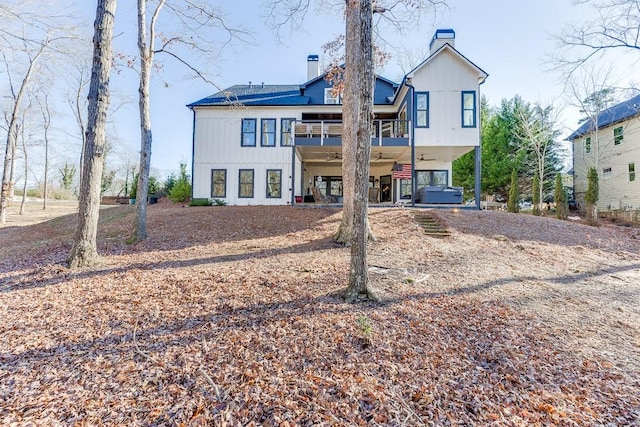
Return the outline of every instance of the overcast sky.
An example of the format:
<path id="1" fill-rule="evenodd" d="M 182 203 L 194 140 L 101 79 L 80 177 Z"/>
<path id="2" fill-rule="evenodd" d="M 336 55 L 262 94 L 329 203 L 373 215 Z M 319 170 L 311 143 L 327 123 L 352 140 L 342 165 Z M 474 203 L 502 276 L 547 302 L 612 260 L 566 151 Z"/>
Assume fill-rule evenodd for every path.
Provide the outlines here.
<path id="1" fill-rule="evenodd" d="M 395 55 L 379 74 L 397 82 L 403 74 L 399 58 L 405 55 L 399 51 L 425 51 L 436 28 L 453 28 L 456 33 L 456 49 L 488 73 L 489 77 L 481 90 L 492 105 L 498 105 L 503 98 L 510 98 L 519 93 L 526 101 L 562 104 L 562 86 L 557 74 L 549 71 L 544 57 L 553 52 L 557 43 L 551 37 L 567 24 L 587 19 L 592 11 L 584 6 L 575 6 L 571 0 L 485 0 L 481 1 L 449 0 L 449 10 L 440 10 L 436 17 L 425 16 L 420 25 L 401 36 L 389 30 L 382 35 L 397 48 L 390 54 Z M 319 54 L 323 61 L 322 45 L 344 31 L 344 22 L 339 11 L 313 11 L 306 17 L 302 28 L 297 31 L 282 31 L 278 42 L 274 31 L 265 24 L 264 2 L 260 0 L 224 1 L 220 2 L 230 25 L 242 25 L 254 32 L 251 44 L 237 44 L 223 53 L 223 58 L 209 69 L 216 72 L 215 83 L 222 88 L 237 84 L 257 83 L 274 84 L 298 84 L 306 81 L 306 59 L 308 54 Z M 153 148 L 152 165 L 162 177 L 170 170 L 177 170 L 180 162 L 191 163 L 192 113 L 184 105 L 216 92 L 216 88 L 201 81 L 185 78 L 185 70 L 166 60 L 161 77 L 154 80 L 152 99 Z M 120 109 L 116 118 L 119 142 L 129 147 L 134 155 L 139 149 L 139 137 L 137 109 L 137 74 L 129 69 L 113 76 L 113 88 L 130 96 L 131 102 Z M 135 52 L 135 7 L 127 2 L 119 2 L 116 18 L 116 50 Z M 564 136 L 577 127 L 578 112 L 567 107 L 562 114 Z M 80 11 L 91 23 L 95 14 L 95 2 L 81 2 Z M 634 77 L 630 66 L 617 71 L 628 79 Z"/>

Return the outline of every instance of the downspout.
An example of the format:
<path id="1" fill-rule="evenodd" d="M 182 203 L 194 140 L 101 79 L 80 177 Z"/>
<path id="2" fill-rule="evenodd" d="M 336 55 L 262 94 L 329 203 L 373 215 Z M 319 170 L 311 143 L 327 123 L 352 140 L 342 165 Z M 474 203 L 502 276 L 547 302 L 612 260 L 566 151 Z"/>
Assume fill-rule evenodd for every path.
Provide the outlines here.
<path id="1" fill-rule="evenodd" d="M 191 177 L 191 200 L 193 200 L 194 196 L 194 181 L 195 159 L 195 135 L 196 117 L 196 113 L 193 107 L 189 107 L 192 111 L 193 115 L 192 134 L 192 154 Z"/>
<path id="2" fill-rule="evenodd" d="M 290 192 L 291 194 L 290 199 L 290 203 L 293 207 L 295 200 L 295 157 L 296 159 L 295 150 L 295 142 L 292 137 L 292 148 L 291 173 L 289 185 L 290 185 Z"/>
<path id="3" fill-rule="evenodd" d="M 478 132 L 479 140 L 479 144 L 475 151 L 475 189 L 474 187 L 475 197 L 476 209 L 481 211 L 481 177 L 482 143 L 482 113 L 481 109 L 482 107 L 480 87 L 484 82 L 484 79 L 478 87 L 478 124 L 479 128 Z"/>
<path id="4" fill-rule="evenodd" d="M 405 84 L 409 89 L 409 99 L 407 103 L 410 108 L 407 109 L 411 112 L 410 118 L 411 128 L 410 140 L 411 146 L 411 206 L 415 208 L 415 194 L 416 190 L 415 169 L 415 125 L 414 96 L 414 92 L 415 88 L 412 84 L 412 78 L 405 78 Z"/>

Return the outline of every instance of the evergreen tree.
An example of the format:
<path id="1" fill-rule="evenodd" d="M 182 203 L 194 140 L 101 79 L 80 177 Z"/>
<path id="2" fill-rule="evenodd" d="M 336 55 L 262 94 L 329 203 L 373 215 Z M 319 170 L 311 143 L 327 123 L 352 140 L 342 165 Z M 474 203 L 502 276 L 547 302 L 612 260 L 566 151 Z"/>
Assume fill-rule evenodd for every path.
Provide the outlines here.
<path id="1" fill-rule="evenodd" d="M 589 168 L 587 177 L 588 181 L 588 185 L 587 190 L 585 195 L 586 213 L 586 219 L 589 224 L 593 225 L 597 225 L 598 223 L 597 206 L 599 190 L 598 176 L 597 171 L 594 167 Z"/>
<path id="2" fill-rule="evenodd" d="M 567 219 L 568 213 L 568 208 L 567 199 L 565 191 L 563 187 L 561 174 L 557 172 L 555 180 L 555 194 L 556 216 L 559 219 Z"/>

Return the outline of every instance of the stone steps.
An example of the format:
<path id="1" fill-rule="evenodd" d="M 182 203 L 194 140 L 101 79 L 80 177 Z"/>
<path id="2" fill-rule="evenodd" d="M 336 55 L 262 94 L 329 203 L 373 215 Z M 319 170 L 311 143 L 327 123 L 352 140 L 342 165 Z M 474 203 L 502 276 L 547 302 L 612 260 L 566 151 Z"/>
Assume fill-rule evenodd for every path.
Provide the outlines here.
<path id="1" fill-rule="evenodd" d="M 450 232 L 445 229 L 426 212 L 418 212 L 414 214 L 414 219 L 427 235 L 432 237 L 443 238 L 450 236 Z"/>

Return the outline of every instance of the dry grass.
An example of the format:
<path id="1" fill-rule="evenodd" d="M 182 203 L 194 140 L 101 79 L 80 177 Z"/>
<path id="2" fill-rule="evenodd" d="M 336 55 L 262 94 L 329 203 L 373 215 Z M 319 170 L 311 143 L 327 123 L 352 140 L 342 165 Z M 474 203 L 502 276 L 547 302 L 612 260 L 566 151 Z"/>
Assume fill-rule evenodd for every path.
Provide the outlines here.
<path id="1" fill-rule="evenodd" d="M 346 281 L 349 250 L 330 242 L 341 215 L 336 210 L 283 207 L 184 207 L 162 204 L 149 206 L 149 240 L 126 246 L 134 209 L 124 205 L 103 210 L 99 234 L 102 267 L 71 272 L 64 265 L 75 223 L 73 214 L 27 226 L 0 229 L 0 425 L 248 425 L 594 425 L 634 425 L 640 420 L 640 271 L 639 244 L 632 229 L 612 227 L 593 228 L 552 219 L 495 212 L 433 211 L 434 215 L 453 232 L 446 240 L 425 237 L 406 209 L 371 210 L 370 219 L 378 239 L 370 248 L 371 281 L 383 297 L 382 303 L 343 304 L 334 294 Z"/>

